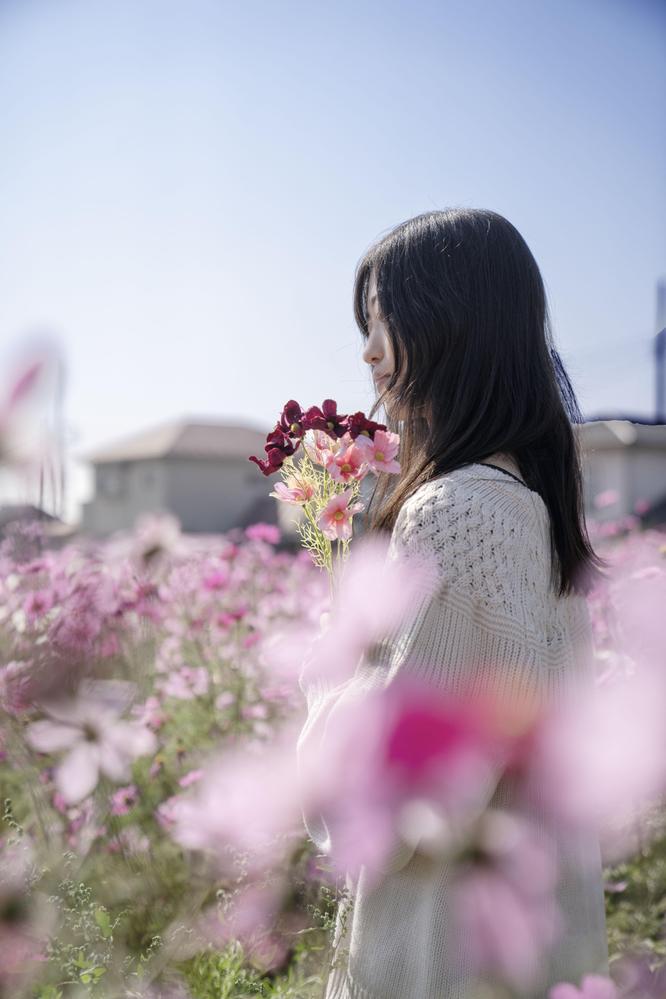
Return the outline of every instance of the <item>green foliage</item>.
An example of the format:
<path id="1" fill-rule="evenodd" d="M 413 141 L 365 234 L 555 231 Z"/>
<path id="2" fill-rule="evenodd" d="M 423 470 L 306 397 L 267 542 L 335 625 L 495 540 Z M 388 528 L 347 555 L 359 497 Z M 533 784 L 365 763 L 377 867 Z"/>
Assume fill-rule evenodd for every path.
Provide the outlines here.
<path id="1" fill-rule="evenodd" d="M 648 958 L 652 969 L 666 964 L 666 811 L 656 808 L 644 822 L 644 832 L 647 844 L 633 856 L 606 869 L 606 909 L 609 945 L 611 960 L 627 952 Z"/>

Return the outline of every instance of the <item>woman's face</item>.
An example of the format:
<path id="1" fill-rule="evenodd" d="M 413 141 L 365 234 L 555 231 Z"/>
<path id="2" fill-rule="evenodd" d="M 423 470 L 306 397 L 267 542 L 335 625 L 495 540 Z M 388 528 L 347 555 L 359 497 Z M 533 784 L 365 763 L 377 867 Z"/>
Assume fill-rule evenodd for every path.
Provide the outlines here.
<path id="1" fill-rule="evenodd" d="M 367 293 L 368 303 L 368 336 L 362 355 L 364 361 L 371 366 L 372 375 L 376 390 L 380 395 L 385 389 L 388 381 L 394 370 L 394 357 L 389 335 L 383 320 L 379 313 L 377 298 L 376 276 L 374 270 L 370 276 Z"/>

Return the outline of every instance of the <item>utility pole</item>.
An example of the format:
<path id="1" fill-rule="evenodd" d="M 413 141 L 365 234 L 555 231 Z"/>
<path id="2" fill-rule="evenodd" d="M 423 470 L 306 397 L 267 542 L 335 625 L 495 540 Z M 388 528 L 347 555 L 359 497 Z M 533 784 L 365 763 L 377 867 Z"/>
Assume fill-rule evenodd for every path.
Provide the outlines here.
<path id="1" fill-rule="evenodd" d="M 661 423 L 666 423 L 666 279 L 660 279 L 657 285 L 657 306 L 655 346 L 656 398 L 656 422 Z"/>

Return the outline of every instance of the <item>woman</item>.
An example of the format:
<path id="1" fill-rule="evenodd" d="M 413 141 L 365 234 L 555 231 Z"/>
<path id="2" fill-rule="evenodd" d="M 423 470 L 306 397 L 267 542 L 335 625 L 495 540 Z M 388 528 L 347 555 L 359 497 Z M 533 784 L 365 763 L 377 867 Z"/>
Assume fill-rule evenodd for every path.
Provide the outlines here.
<path id="1" fill-rule="evenodd" d="M 486 210 L 454 209 L 424 213 L 398 226 L 368 250 L 357 267 L 354 291 L 355 316 L 364 340 L 363 360 L 370 366 L 379 397 L 370 415 L 383 403 L 389 428 L 401 434 L 401 476 L 380 476 L 370 507 L 369 529 L 392 532 L 389 554 L 436 556 L 438 585 L 411 622 L 380 646 L 385 651 L 371 664 L 364 657 L 351 679 L 335 687 L 310 682 L 304 669 L 300 683 L 308 699 L 308 717 L 299 741 L 299 753 L 309 753 L 359 690 L 388 685 L 407 670 L 448 691 L 462 683 L 491 681 L 509 701 L 531 696 L 548 703 L 570 692 L 574 684 L 592 684 L 590 623 L 584 594 L 605 563 L 592 551 L 583 520 L 581 463 L 572 423 L 581 421 L 575 395 L 552 343 L 544 285 L 536 262 L 519 232 L 502 215 Z M 378 886 L 369 884 L 362 868 L 356 883 L 348 878 L 350 905 L 341 906 L 335 936 L 338 958 L 327 984 L 326 999 L 478 999 L 481 993 L 471 952 L 468 958 L 452 936 L 452 865 L 426 858 L 412 846 L 400 841 Z M 550 985 L 608 971 L 600 851 L 595 837 L 555 832 L 560 876 L 557 899 L 564 927 L 524 994 L 546 997 Z M 305 816 L 308 831 L 321 850 L 331 849 L 325 824 L 318 816 Z M 501 779 L 492 803 L 511 809 L 511 784 Z M 536 804 L 532 818 L 550 835 L 547 811 Z"/>

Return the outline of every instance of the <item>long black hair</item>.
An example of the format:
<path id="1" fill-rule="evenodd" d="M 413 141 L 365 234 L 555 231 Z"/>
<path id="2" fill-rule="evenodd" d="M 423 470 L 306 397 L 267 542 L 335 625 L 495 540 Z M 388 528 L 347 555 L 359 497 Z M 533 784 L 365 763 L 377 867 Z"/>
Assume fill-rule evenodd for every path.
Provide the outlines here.
<path id="1" fill-rule="evenodd" d="M 405 499 L 426 481 L 499 452 L 513 454 L 526 485 L 540 494 L 549 511 L 553 581 L 560 595 L 587 591 L 609 564 L 594 552 L 585 526 L 580 445 L 572 425 L 583 422 L 573 388 L 554 345 L 544 284 L 537 264 L 523 237 L 505 217 L 491 210 L 455 208 L 423 213 L 398 225 L 369 248 L 357 265 L 353 293 L 355 319 L 365 339 L 368 335 L 367 291 L 372 272 L 376 276 L 378 309 L 388 331 L 396 366 L 384 393 L 375 401 L 370 416 L 388 399 L 386 425 L 401 434 L 401 475 L 380 474 L 366 517 L 366 526 L 377 531 L 390 530 Z"/>

